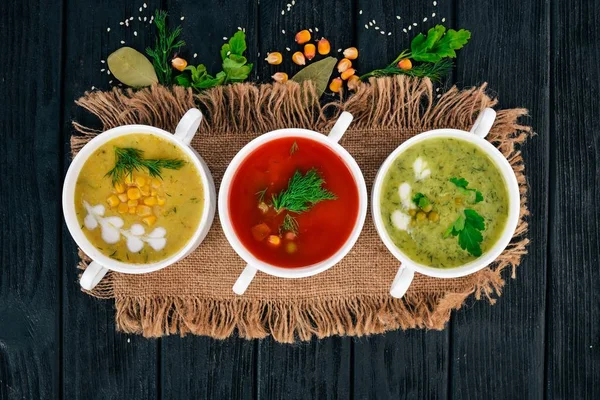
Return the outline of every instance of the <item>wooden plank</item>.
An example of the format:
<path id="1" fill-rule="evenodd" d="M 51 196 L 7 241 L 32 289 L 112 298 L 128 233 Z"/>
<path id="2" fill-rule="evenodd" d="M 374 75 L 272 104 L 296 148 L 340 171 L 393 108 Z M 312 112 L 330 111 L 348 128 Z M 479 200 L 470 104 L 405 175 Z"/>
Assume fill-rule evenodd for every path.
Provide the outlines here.
<path id="1" fill-rule="evenodd" d="M 129 336 L 115 332 L 113 301 L 100 301 L 79 291 L 76 248 L 65 226 L 63 232 L 63 279 L 64 283 L 63 326 L 63 396 L 68 399 L 107 398 L 135 398 L 152 399 L 158 397 L 158 352 L 157 341 L 134 335 Z M 122 46 L 121 41 L 141 51 L 153 41 L 154 29 L 143 18 L 148 20 L 161 1 L 145 1 L 149 7 L 144 9 L 141 1 L 136 5 L 125 1 L 119 2 L 105 0 L 94 4 L 68 1 L 66 16 L 66 51 L 64 75 L 64 121 L 65 169 L 70 163 L 68 142 L 72 131 L 70 124 L 71 119 L 83 120 L 90 119 L 88 114 L 74 105 L 73 101 L 93 86 L 100 89 L 107 89 L 118 82 L 106 72 L 107 65 L 101 62 L 113 51 Z M 135 19 L 128 21 L 128 26 L 118 23 L 130 17 Z"/>
<path id="2" fill-rule="evenodd" d="M 354 358 L 353 370 L 354 388 L 354 397 L 362 399 L 401 398 L 419 399 L 424 398 L 445 398 L 447 393 L 447 386 L 449 333 L 447 329 L 441 332 L 419 330 L 397 331 L 355 340 L 353 344 Z M 453 11 L 452 2 L 440 1 L 435 7 L 432 2 L 393 2 L 362 0 L 358 1 L 357 37 L 360 56 L 356 64 L 361 74 L 386 66 L 390 62 L 403 50 L 410 47 L 410 41 L 420 32 L 424 32 L 437 24 L 452 26 Z"/>
<path id="3" fill-rule="evenodd" d="M 600 399 L 600 323 L 600 277 L 598 244 L 600 240 L 597 206 L 600 202 L 600 165 L 597 158 L 600 153 L 600 122 L 595 116 L 600 108 L 598 97 L 600 85 L 596 78 L 600 61 L 600 12 L 595 1 L 580 2 L 553 2 L 552 15 L 551 102 L 554 106 L 551 116 L 551 146 L 549 244 L 548 298 L 546 393 L 548 398 Z"/>
<path id="4" fill-rule="evenodd" d="M 183 339 L 176 336 L 161 339 L 161 391 L 163 399 L 204 398 L 209 399 L 252 398 L 255 392 L 255 373 L 256 343 L 235 337 L 223 341 L 204 337 L 189 336 Z M 186 46 L 180 54 L 192 64 L 204 63 L 213 75 L 221 70 L 220 48 L 225 42 L 223 38 L 230 38 L 239 28 L 246 29 L 248 49 L 246 58 L 255 63 L 257 51 L 257 2 L 234 2 L 217 0 L 200 4 L 193 1 L 166 1 L 166 8 L 169 13 L 171 25 L 181 24 L 183 31 L 182 37 L 186 42 Z"/>
<path id="5" fill-rule="evenodd" d="M 59 262 L 60 237 L 57 233 L 61 218 L 59 199 L 61 170 L 60 165 L 60 81 L 62 26 L 62 1 L 12 1 L 0 1 L 0 36 L 4 44 L 0 56 L 0 131 L 2 142 L 0 149 L 0 167 L 2 171 L 0 182 L 0 266 L 0 399 L 53 398 L 59 394 L 60 358 L 60 275 L 56 267 Z"/>
<path id="6" fill-rule="evenodd" d="M 529 252 L 518 269 L 516 280 L 510 279 L 510 271 L 506 272 L 506 286 L 496 305 L 491 306 L 485 301 L 469 301 L 468 305 L 454 315 L 451 334 L 451 369 L 450 396 L 457 398 L 471 398 L 485 393 L 486 398 L 541 398 L 543 394 L 545 285 L 546 266 L 549 148 L 550 139 L 548 135 L 549 91 L 549 3 L 545 0 L 524 2 L 518 1 L 493 0 L 489 2 L 457 3 L 457 19 L 459 27 L 471 30 L 473 39 L 459 54 L 456 77 L 461 86 L 472 86 L 487 81 L 491 90 L 499 96 L 499 108 L 526 107 L 532 117 L 523 122 L 531 125 L 539 135 L 529 140 L 523 150 L 529 186 L 529 206 L 532 214 L 529 220 L 529 236 L 532 241 Z"/>

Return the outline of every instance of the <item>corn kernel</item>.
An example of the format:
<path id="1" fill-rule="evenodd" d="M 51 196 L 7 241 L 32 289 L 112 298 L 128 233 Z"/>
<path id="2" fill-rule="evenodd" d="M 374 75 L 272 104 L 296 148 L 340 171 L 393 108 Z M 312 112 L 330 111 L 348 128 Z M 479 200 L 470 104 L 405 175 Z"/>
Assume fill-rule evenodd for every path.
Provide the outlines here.
<path id="1" fill-rule="evenodd" d="M 136 200 L 140 198 L 141 196 L 140 190 L 139 189 L 134 187 L 135 188 L 130 188 L 127 190 L 127 194 L 128 198 L 132 200 Z"/>
<path id="2" fill-rule="evenodd" d="M 120 194 L 125 192 L 125 187 L 123 183 L 119 182 L 118 182 L 114 184 L 114 188 L 117 193 Z"/>
<path id="3" fill-rule="evenodd" d="M 356 47 L 352 47 L 345 49 L 343 52 L 344 57 L 350 60 L 354 60 L 354 59 L 358 58 L 358 51 Z"/>
<path id="4" fill-rule="evenodd" d="M 143 196 L 148 196 L 150 193 L 150 188 L 147 184 L 146 186 L 140 187 L 139 186 L 140 192 Z"/>
<path id="5" fill-rule="evenodd" d="M 135 214 L 136 212 L 136 207 L 129 207 L 128 211 L 130 215 L 131 214 Z"/>
<path id="6" fill-rule="evenodd" d="M 330 44 L 328 40 L 324 38 L 323 38 L 319 40 L 317 45 L 318 51 L 318 53 L 322 55 L 326 55 L 330 53 L 331 48 Z"/>
<path id="7" fill-rule="evenodd" d="M 144 204 L 149 206 L 153 206 L 157 204 L 157 200 L 156 197 L 148 197 L 144 198 Z"/>
<path id="8" fill-rule="evenodd" d="M 288 77 L 287 73 L 282 72 L 278 72 L 271 76 L 275 82 L 281 83 L 285 83 L 288 81 Z"/>
<path id="9" fill-rule="evenodd" d="M 349 91 L 350 90 L 354 90 L 353 91 L 357 90 L 360 85 L 361 84 L 360 79 L 357 75 L 353 75 L 349 77 L 347 82 Z"/>
<path id="10" fill-rule="evenodd" d="M 292 56 L 292 60 L 295 64 L 300 65 L 305 65 L 306 63 L 305 58 L 303 53 L 298 51 L 299 52 L 295 52 Z"/>
<path id="11" fill-rule="evenodd" d="M 127 203 L 128 206 L 130 207 L 134 207 L 138 205 L 138 200 L 129 200 Z"/>
<path id="12" fill-rule="evenodd" d="M 412 69 L 412 63 L 410 59 L 402 59 L 404 60 L 400 60 L 398 64 L 398 67 L 403 70 L 408 70 Z"/>
<path id="13" fill-rule="evenodd" d="M 342 79 L 338 77 L 339 78 L 334 78 L 331 82 L 329 86 L 329 88 L 332 92 L 337 93 L 341 90 L 342 84 L 343 83 Z"/>
<path id="14" fill-rule="evenodd" d="M 304 47 L 304 55 L 307 60 L 311 60 L 315 57 L 316 53 L 316 47 L 315 45 L 311 43 L 307 43 Z"/>
<path id="15" fill-rule="evenodd" d="M 157 217 L 153 215 L 149 215 L 141 220 L 149 226 L 153 226 L 157 219 Z"/>
<path id="16" fill-rule="evenodd" d="M 144 217 L 152 214 L 152 210 L 150 207 L 143 205 L 139 205 L 137 208 L 137 215 Z"/>
<path id="17" fill-rule="evenodd" d="M 133 178 L 131 174 L 127 174 L 125 177 L 124 181 L 126 185 L 130 186 L 134 184 Z"/>
<path id="18" fill-rule="evenodd" d="M 307 30 L 302 30 L 295 35 L 295 41 L 299 44 L 303 44 L 311 40 L 311 33 Z"/>
<path id="19" fill-rule="evenodd" d="M 341 73 L 352 67 L 352 63 L 349 59 L 345 58 L 341 60 L 340 60 L 337 66 L 338 72 Z"/>
<path id="20" fill-rule="evenodd" d="M 270 52 L 265 59 L 269 64 L 274 65 L 278 65 L 282 63 L 282 54 L 279 52 Z"/>
<path id="21" fill-rule="evenodd" d="M 111 195 L 111 196 L 107 198 L 107 200 L 108 204 L 112 207 L 116 207 L 120 203 L 119 198 L 115 195 Z"/>
<path id="22" fill-rule="evenodd" d="M 151 186 L 156 189 L 157 187 L 158 189 L 161 185 L 161 181 L 159 179 L 155 178 L 154 177 L 151 181 Z"/>
<path id="23" fill-rule="evenodd" d="M 161 197 L 157 197 L 157 204 L 160 206 L 164 205 L 166 202 L 166 200 L 165 199 Z"/>
<path id="24" fill-rule="evenodd" d="M 281 242 L 281 238 L 279 236 L 273 235 L 269 235 L 267 239 L 267 242 L 271 245 L 275 246 L 279 246 Z"/>
<path id="25" fill-rule="evenodd" d="M 184 71 L 184 70 L 187 66 L 187 62 L 185 59 L 178 57 L 176 57 L 171 60 L 171 64 L 173 67 L 174 68 L 180 71 Z"/>
<path id="26" fill-rule="evenodd" d="M 117 209 L 119 213 L 123 214 L 124 213 L 128 212 L 129 207 L 128 206 L 126 203 L 120 203 Z"/>
<path id="27" fill-rule="evenodd" d="M 290 254 L 292 254 L 296 252 L 297 251 L 297 247 L 296 243 L 292 242 L 288 242 L 286 245 L 286 251 Z"/>
<path id="28" fill-rule="evenodd" d="M 136 176 L 135 179 L 135 184 L 140 187 L 144 186 L 146 183 L 146 178 L 142 176 Z"/>
<path id="29" fill-rule="evenodd" d="M 126 193 L 122 193 L 117 196 L 121 202 L 127 202 L 128 198 L 128 197 Z"/>
<path id="30" fill-rule="evenodd" d="M 348 69 L 342 73 L 341 72 L 341 76 L 342 80 L 346 80 L 355 74 L 356 70 L 354 68 L 350 68 Z"/>

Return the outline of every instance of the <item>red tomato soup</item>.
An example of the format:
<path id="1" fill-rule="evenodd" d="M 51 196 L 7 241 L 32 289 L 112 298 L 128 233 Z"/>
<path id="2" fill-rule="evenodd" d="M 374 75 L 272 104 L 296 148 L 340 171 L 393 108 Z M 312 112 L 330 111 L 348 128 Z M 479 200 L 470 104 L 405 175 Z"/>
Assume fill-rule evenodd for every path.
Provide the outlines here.
<path id="1" fill-rule="evenodd" d="M 229 212 L 234 231 L 247 250 L 260 260 L 279 267 L 293 268 L 307 266 L 327 259 L 339 250 L 349 237 L 357 220 L 359 207 L 358 188 L 350 171 L 343 160 L 331 149 L 316 141 L 299 137 L 289 137 L 267 142 L 255 150 L 243 161 L 233 177 L 229 194 Z M 320 198 L 316 193 L 328 192 L 328 198 L 313 203 L 303 201 L 312 197 L 306 193 L 313 193 L 312 199 Z M 304 203 L 306 210 L 294 213 L 288 209 L 298 209 Z"/>

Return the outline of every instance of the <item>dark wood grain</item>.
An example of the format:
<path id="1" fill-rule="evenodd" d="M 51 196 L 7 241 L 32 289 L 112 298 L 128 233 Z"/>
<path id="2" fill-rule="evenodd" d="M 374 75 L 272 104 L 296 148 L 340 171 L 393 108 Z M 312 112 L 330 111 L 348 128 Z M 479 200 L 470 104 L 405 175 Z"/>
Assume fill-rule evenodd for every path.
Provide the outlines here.
<path id="1" fill-rule="evenodd" d="M 60 281 L 58 272 L 60 240 L 58 233 L 61 221 L 59 197 L 61 183 L 60 94 L 62 5 L 60 1 L 1 1 L 0 6 L 0 37 L 3 43 L 0 54 L 0 135 L 2 142 L 0 149 L 0 244 L 0 399 L 51 398 L 58 395 L 60 387 L 60 350 L 57 345 L 60 340 Z"/>
<path id="2" fill-rule="evenodd" d="M 457 398 L 470 398 L 482 395 L 490 399 L 523 398 L 532 399 L 543 398 L 544 328 L 547 227 L 549 148 L 550 138 L 548 133 L 549 91 L 549 3 L 543 0 L 523 2 L 517 1 L 494 0 L 487 2 L 457 2 L 457 25 L 472 31 L 472 40 L 459 54 L 456 79 L 461 86 L 478 85 L 487 81 L 491 90 L 499 96 L 499 108 L 526 107 L 532 116 L 524 120 L 525 124 L 531 124 L 538 135 L 529 140 L 523 149 L 527 169 L 529 206 L 532 214 L 529 220 L 529 236 L 532 240 L 528 254 L 518 268 L 516 280 L 510 279 L 510 270 L 505 273 L 506 285 L 496 305 L 491 306 L 485 301 L 476 302 L 472 300 L 453 316 L 451 335 L 450 396 Z"/>
<path id="3" fill-rule="evenodd" d="M 596 116 L 600 110 L 598 72 L 600 61 L 600 12 L 597 2 L 577 2 L 554 2 L 552 9 L 552 36 L 551 103 L 554 107 L 551 116 L 551 191 L 549 230 L 549 262 L 551 267 L 548 276 L 547 367 L 546 397 L 560 399 L 600 399 L 600 302 L 599 233 L 600 223 L 597 207 L 600 202 L 600 121 Z"/>
<path id="4" fill-rule="evenodd" d="M 392 332 L 367 338 L 357 339 L 353 342 L 354 346 L 353 381 L 355 398 L 366 399 L 386 399 L 390 398 L 415 399 L 430 398 L 435 399 L 447 397 L 447 384 L 449 337 L 448 330 L 440 332 L 429 332 L 422 330 L 409 330 Z M 403 50 L 410 47 L 410 41 L 420 32 L 424 32 L 437 24 L 453 26 L 453 4 L 449 1 L 439 1 L 435 7 L 432 2 L 394 2 L 362 0 L 358 2 L 357 39 L 360 56 L 356 64 L 361 74 L 386 66 Z"/>
<path id="5" fill-rule="evenodd" d="M 69 399 L 113 399 L 130 398 L 152 399 L 157 398 L 159 385 L 158 340 L 149 340 L 137 335 L 126 335 L 115 332 L 113 301 L 99 301 L 81 292 L 78 281 L 76 248 L 65 226 L 63 230 L 63 344 L 63 397 Z M 106 64 L 100 63 L 112 52 L 124 44 L 142 50 L 153 41 L 154 29 L 146 22 L 138 20 L 138 16 L 149 18 L 154 9 L 160 6 L 160 1 L 146 1 L 148 8 L 143 8 L 142 3 L 106 1 L 91 4 L 75 1 L 66 2 L 65 38 L 64 97 L 63 112 L 64 116 L 63 141 L 65 148 L 65 168 L 70 162 L 68 142 L 72 131 L 70 123 L 72 119 L 83 119 L 97 125 L 82 109 L 76 107 L 72 102 L 93 87 L 105 90 L 116 84 L 116 79 L 106 73 Z M 134 17 L 128 27 L 118 23 L 128 17 Z"/>

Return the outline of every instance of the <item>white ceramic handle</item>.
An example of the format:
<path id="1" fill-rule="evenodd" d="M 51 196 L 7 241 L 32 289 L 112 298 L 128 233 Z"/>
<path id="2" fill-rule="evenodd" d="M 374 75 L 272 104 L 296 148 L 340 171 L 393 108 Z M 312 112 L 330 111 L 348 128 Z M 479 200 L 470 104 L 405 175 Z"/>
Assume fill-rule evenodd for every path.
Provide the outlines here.
<path id="1" fill-rule="evenodd" d="M 340 114 L 338 119 L 329 133 L 327 137 L 336 142 L 339 142 L 351 123 L 353 119 L 353 115 L 350 113 L 345 111 Z"/>
<path id="2" fill-rule="evenodd" d="M 243 295 L 247 289 L 249 285 L 257 273 L 257 269 L 249 265 L 247 265 L 240 275 L 237 280 L 233 286 L 233 292 L 239 295 Z"/>
<path id="3" fill-rule="evenodd" d="M 472 133 L 480 137 L 481 138 L 485 138 L 489 132 L 495 120 L 496 116 L 496 112 L 491 108 L 485 108 L 479 115 L 470 131 Z"/>
<path id="4" fill-rule="evenodd" d="M 180 140 L 187 145 L 190 144 L 198 129 L 200 124 L 203 117 L 201 111 L 195 108 L 190 108 L 184 115 L 179 122 L 175 130 L 175 137 Z"/>
<path id="5" fill-rule="evenodd" d="M 391 286 L 390 293 L 392 297 L 398 298 L 402 298 L 408 289 L 412 282 L 414 277 L 414 271 L 409 267 L 402 263 L 397 273 Z"/>
<path id="6" fill-rule="evenodd" d="M 102 279 L 108 271 L 108 270 L 98 263 L 94 261 L 88 265 L 86 269 L 83 273 L 80 280 L 80 284 L 83 289 L 88 290 L 92 290 Z"/>

